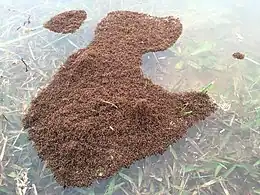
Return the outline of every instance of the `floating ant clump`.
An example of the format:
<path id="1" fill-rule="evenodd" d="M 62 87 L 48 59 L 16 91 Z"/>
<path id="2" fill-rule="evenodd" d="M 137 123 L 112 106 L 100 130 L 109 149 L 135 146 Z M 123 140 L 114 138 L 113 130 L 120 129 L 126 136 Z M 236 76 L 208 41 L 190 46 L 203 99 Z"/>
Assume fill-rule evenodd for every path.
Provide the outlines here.
<path id="1" fill-rule="evenodd" d="M 237 59 L 241 59 L 240 60 L 245 58 L 245 54 L 243 54 L 239 52 L 235 52 L 235 54 L 234 52 L 232 56 Z"/>
<path id="2" fill-rule="evenodd" d="M 246 55 L 239 52 L 235 52 L 235 54 L 234 52 L 232 56 L 237 59 L 241 60 L 244 59 L 249 61 L 257 65 L 260 65 L 260 63 L 246 56 L 244 56 Z"/>
<path id="3" fill-rule="evenodd" d="M 87 17 L 87 13 L 83 10 L 73 10 L 69 11 L 66 11 L 59 14 L 53 17 L 48 21 L 43 26 L 51 31 L 58 33 L 66 34 L 69 33 L 74 33 L 77 29 L 81 28 L 80 27 L 86 19 Z"/>

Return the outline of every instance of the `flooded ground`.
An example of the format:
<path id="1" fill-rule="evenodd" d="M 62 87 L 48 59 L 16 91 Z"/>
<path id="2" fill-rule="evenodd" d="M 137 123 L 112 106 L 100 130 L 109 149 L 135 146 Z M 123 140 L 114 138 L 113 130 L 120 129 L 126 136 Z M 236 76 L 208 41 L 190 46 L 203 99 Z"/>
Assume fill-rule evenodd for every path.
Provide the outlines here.
<path id="1" fill-rule="evenodd" d="M 259 180 L 260 176 L 260 67 L 259 39 L 260 29 L 257 24 L 260 18 L 260 14 L 258 10 L 260 3 L 255 1 L 224 1 L 212 2 L 203 0 L 197 1 L 186 0 L 180 2 L 168 0 L 159 2 L 155 1 L 93 0 L 85 1 L 81 0 L 39 1 L 24 0 L 19 2 L 15 1 L 1 1 L 0 6 L 1 15 L 0 26 L 0 70 L 1 82 L 0 165 L 1 176 L 0 181 L 0 194 L 93 194 L 124 194 L 128 195 L 137 194 L 143 195 L 148 194 L 158 195 L 179 194 L 212 194 L 239 195 L 260 194 Z M 137 162 L 128 169 L 124 169 L 115 176 L 105 181 L 98 182 L 90 188 L 64 189 L 56 183 L 51 173 L 39 159 L 27 138 L 27 132 L 21 128 L 21 118 L 33 97 L 39 89 L 47 84 L 53 75 L 71 53 L 82 47 L 86 47 L 93 37 L 93 32 L 98 21 L 110 11 L 120 9 L 143 12 L 158 16 L 173 15 L 180 18 L 184 28 L 182 35 L 174 46 L 163 52 L 151 53 L 144 55 L 142 68 L 145 75 L 170 91 L 177 91 L 198 90 L 212 82 L 215 82 L 209 92 L 210 96 L 218 103 L 221 108 L 217 113 L 190 129 L 186 137 L 170 147 L 163 155 L 153 156 Z M 72 9 L 83 9 L 88 13 L 88 18 L 81 29 L 74 34 L 62 35 L 50 32 L 46 29 L 42 28 L 42 24 L 58 13 Z M 232 57 L 233 53 L 238 51 L 245 53 L 247 59 L 237 60 Z"/>

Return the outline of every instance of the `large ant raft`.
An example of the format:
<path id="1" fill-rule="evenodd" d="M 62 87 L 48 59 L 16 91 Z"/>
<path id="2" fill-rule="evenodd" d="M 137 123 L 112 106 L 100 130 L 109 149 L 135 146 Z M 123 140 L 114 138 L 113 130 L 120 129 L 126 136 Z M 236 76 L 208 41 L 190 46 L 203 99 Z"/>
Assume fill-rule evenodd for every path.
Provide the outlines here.
<path id="1" fill-rule="evenodd" d="M 55 75 L 49 85 L 45 88 L 32 100 L 31 105 L 23 120 L 24 127 L 28 129 L 30 141 L 32 140 L 41 159 L 46 161 L 48 166 L 53 172 L 56 179 L 63 186 L 88 186 L 96 180 L 107 178 L 115 174 L 123 167 L 129 167 L 133 162 L 154 154 L 162 154 L 168 146 L 184 136 L 188 128 L 207 117 L 216 110 L 216 106 L 207 94 L 202 92 L 196 92 L 170 93 L 160 86 L 156 85 L 149 79 L 145 78 L 141 70 L 142 55 L 148 52 L 153 52 L 165 50 L 176 42 L 182 32 L 182 25 L 177 17 L 157 17 L 135 12 L 125 11 L 113 11 L 100 21 L 95 31 L 95 37 L 88 47 L 80 50 L 71 55 Z"/>

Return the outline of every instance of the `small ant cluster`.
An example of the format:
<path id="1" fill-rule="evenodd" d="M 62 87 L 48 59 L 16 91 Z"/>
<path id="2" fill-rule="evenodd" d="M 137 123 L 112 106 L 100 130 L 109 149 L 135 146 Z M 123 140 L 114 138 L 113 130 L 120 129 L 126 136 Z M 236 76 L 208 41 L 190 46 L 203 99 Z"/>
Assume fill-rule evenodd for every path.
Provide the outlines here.
<path id="1" fill-rule="evenodd" d="M 234 52 L 232 56 L 237 59 L 241 59 L 240 60 L 245 58 L 245 54 L 243 54 L 239 52 L 235 52 L 235 54 Z"/>

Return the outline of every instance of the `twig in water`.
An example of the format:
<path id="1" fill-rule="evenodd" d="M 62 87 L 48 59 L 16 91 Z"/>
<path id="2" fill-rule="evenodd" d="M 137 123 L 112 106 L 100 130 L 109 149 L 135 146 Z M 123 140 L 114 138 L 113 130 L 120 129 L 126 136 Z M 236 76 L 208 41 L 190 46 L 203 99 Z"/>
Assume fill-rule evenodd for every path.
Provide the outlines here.
<path id="1" fill-rule="evenodd" d="M 34 195 L 38 195 L 37 188 L 36 190 L 36 185 L 34 184 L 32 184 L 33 192 L 34 190 Z"/>
<path id="2" fill-rule="evenodd" d="M 0 160 L 2 163 L 2 159 L 3 160 L 6 147 L 8 139 L 6 138 L 8 137 L 4 137 L 3 140 L 4 144 L 3 142 L 2 150 L 0 156 Z"/>
<path id="3" fill-rule="evenodd" d="M 25 66 L 25 72 L 28 72 L 28 66 L 26 62 L 25 62 L 23 58 L 21 58 L 21 60 L 24 64 Z"/>
<path id="4" fill-rule="evenodd" d="M 31 16 L 29 14 L 27 21 L 24 21 L 23 26 L 27 25 L 25 24 L 30 24 L 31 23 L 30 18 Z M 18 30 L 22 28 L 22 26 L 20 26 L 15 30 Z"/>
<path id="5" fill-rule="evenodd" d="M 235 58 L 240 60 L 245 59 L 257 65 L 260 65 L 260 63 L 252 59 L 245 56 L 245 54 L 239 52 L 235 52 L 235 54 L 234 52 L 232 56 Z"/>
<path id="6" fill-rule="evenodd" d="M 3 118 L 4 119 L 8 122 L 10 123 L 10 122 L 4 114 L 1 114 L 1 115 Z"/>
<path id="7" fill-rule="evenodd" d="M 260 65 L 260 63 L 250 58 L 247 57 L 243 58 L 257 65 Z"/>
<path id="8" fill-rule="evenodd" d="M 24 26 L 27 24 L 25 23 L 30 24 L 31 23 L 30 18 L 31 16 L 29 14 L 27 21 L 24 22 Z"/>

